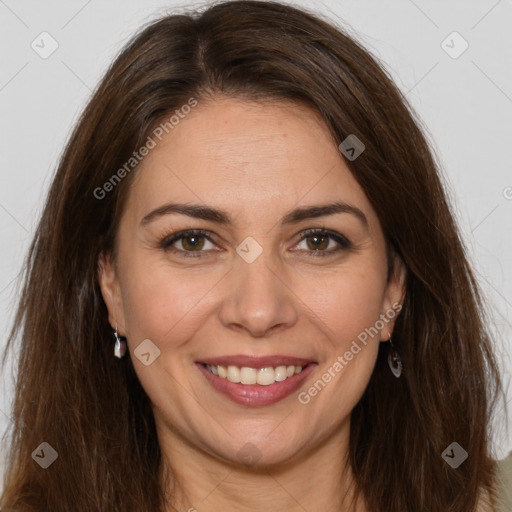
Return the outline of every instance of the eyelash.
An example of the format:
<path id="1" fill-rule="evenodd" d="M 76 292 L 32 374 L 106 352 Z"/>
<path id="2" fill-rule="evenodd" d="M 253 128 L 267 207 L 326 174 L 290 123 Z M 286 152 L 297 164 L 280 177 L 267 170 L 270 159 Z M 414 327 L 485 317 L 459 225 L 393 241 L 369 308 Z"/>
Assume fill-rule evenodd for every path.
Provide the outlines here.
<path id="1" fill-rule="evenodd" d="M 181 256 L 195 258 L 202 257 L 201 253 L 206 251 L 189 251 L 173 248 L 172 244 L 184 238 L 195 235 L 199 235 L 204 237 L 212 243 L 214 243 L 208 232 L 200 229 L 189 230 L 181 231 L 172 235 L 167 235 L 159 242 L 159 247 L 167 251 L 170 251 Z M 323 229 L 315 228 L 304 231 L 299 243 L 311 236 L 326 236 L 336 241 L 341 246 L 337 249 L 333 250 L 312 250 L 308 251 L 311 257 L 324 257 L 338 253 L 343 250 L 351 249 L 352 245 L 347 238 L 340 234 L 329 230 Z"/>

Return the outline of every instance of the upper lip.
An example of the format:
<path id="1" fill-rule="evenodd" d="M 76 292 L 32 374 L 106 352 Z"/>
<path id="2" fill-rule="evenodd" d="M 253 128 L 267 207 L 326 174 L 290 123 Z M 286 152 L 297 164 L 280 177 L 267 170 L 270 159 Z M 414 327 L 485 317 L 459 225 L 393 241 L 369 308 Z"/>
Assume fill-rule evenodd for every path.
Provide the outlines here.
<path id="1" fill-rule="evenodd" d="M 300 358 L 291 356 L 281 355 L 258 356 L 242 355 L 232 355 L 230 356 L 209 357 L 197 361 L 198 363 L 212 365 L 247 367 L 256 368 L 286 366 L 292 365 L 297 366 L 306 366 L 307 364 L 316 362 L 311 359 Z"/>

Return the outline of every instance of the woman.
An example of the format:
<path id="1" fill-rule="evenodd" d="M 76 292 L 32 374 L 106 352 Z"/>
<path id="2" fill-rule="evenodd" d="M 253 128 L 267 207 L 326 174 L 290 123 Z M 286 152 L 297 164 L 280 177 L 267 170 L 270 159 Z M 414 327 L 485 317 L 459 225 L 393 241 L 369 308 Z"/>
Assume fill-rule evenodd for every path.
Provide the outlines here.
<path id="1" fill-rule="evenodd" d="M 494 510 L 505 481 L 498 479 L 490 445 L 490 417 L 502 387 L 477 287 L 428 145 L 410 106 L 376 60 L 345 33 L 309 13 L 274 2 L 238 1 L 216 4 L 200 14 L 167 16 L 149 25 L 128 44 L 109 69 L 79 121 L 63 154 L 28 258 L 26 280 L 10 343 L 21 330 L 21 353 L 13 416 L 15 424 L 2 508 L 23 511 L 62 510 L 105 511 L 336 510 L 364 512 Z"/>

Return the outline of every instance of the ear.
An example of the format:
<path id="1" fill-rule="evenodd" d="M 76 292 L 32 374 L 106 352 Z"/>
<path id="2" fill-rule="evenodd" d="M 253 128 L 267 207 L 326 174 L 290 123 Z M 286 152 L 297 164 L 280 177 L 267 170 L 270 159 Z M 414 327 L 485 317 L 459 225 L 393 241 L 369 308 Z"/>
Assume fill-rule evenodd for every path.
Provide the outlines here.
<path id="1" fill-rule="evenodd" d="M 382 305 L 381 318 L 385 326 L 381 330 L 381 336 L 383 342 L 389 340 L 394 329 L 395 322 L 403 306 L 403 302 L 405 297 L 406 279 L 406 268 L 400 257 L 396 253 L 393 257 L 393 271 L 386 287 Z"/>
<path id="2" fill-rule="evenodd" d="M 98 259 L 97 277 L 103 298 L 107 307 L 109 323 L 114 330 L 117 324 L 118 331 L 121 336 L 124 336 L 125 330 L 125 323 L 123 303 L 116 269 L 110 254 L 101 253 Z"/>

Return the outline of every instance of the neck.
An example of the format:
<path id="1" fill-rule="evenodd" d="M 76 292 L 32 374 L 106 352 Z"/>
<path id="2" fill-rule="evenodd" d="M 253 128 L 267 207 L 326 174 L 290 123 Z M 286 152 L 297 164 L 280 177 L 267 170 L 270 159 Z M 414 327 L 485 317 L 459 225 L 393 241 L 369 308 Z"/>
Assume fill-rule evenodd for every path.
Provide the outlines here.
<path id="1" fill-rule="evenodd" d="M 351 468 L 347 462 L 350 417 L 333 435 L 290 460 L 276 464 L 245 466 L 221 459 L 206 453 L 171 431 L 158 432 L 163 458 L 161 481 L 173 505 L 167 508 L 165 512 L 192 512 L 196 511 L 223 512 L 227 510 L 239 512 L 260 512 L 271 510 L 275 512 L 300 512 L 316 510 L 327 512 L 365 512 L 364 504 L 353 504 L 354 484 Z"/>

